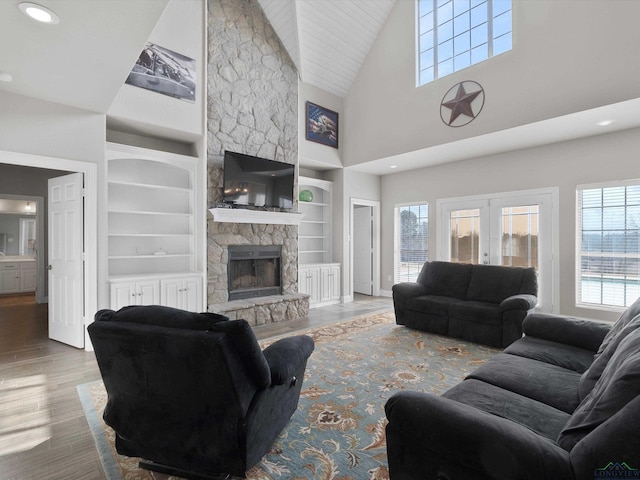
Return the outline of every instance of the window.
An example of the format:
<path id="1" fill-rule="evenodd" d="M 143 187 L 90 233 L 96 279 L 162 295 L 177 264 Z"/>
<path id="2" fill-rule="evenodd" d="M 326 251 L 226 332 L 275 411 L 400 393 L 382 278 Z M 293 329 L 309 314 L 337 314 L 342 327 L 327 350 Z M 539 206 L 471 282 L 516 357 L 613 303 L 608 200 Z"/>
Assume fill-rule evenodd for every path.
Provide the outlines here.
<path id="1" fill-rule="evenodd" d="M 418 37 L 417 82 L 419 86 L 468 67 L 504 52 L 512 49 L 512 29 L 511 0 L 417 0 L 417 33 Z"/>
<path id="2" fill-rule="evenodd" d="M 577 303 L 583 305 L 596 305 L 626 307 L 635 301 L 640 295 L 640 179 L 636 181 L 596 186 L 578 186 L 577 197 Z"/>
<path id="3" fill-rule="evenodd" d="M 428 204 L 424 203 L 395 207 L 396 217 L 395 264 L 394 268 L 395 283 L 410 281 L 415 281 L 423 265 L 428 259 Z"/>

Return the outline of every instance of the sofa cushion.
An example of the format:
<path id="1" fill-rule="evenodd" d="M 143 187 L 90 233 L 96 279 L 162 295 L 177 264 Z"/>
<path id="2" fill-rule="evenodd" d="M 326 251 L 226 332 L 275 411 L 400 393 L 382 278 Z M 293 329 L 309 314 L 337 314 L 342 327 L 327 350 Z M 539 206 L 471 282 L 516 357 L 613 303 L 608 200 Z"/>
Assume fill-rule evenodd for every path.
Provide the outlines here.
<path id="1" fill-rule="evenodd" d="M 579 391 L 580 398 L 584 399 L 593 388 L 605 369 L 608 363 L 619 347 L 620 343 L 630 334 L 640 328 L 640 314 L 630 319 L 624 318 L 622 322 L 616 323 L 612 329 L 615 329 L 617 333 L 607 339 L 608 335 L 605 339 L 607 345 L 595 355 L 594 360 L 588 370 L 584 372 L 580 382 Z M 625 325 L 620 329 L 619 324 Z"/>
<path id="2" fill-rule="evenodd" d="M 526 336 L 512 344 L 505 349 L 504 353 L 536 360 L 542 362 L 559 366 L 580 373 L 585 372 L 593 362 L 594 352 L 589 350 L 561 343 L 530 336 Z"/>
<path id="3" fill-rule="evenodd" d="M 229 317 L 213 313 L 196 313 L 165 306 L 153 305 L 149 306 L 126 306 L 117 311 L 109 310 L 101 310 L 96 313 L 95 318 L 97 320 L 119 322 L 127 322 L 167 327 L 172 328 L 178 328 L 194 330 L 208 330 L 218 323 L 223 321 L 227 321 Z"/>
<path id="4" fill-rule="evenodd" d="M 515 295 L 524 293 L 533 295 L 537 295 L 537 283 L 535 270 L 531 268 L 510 267 L 494 265 L 474 265 L 472 270 L 466 297 L 467 300 L 472 300 L 486 302 L 499 303 L 508 297 Z"/>
<path id="5" fill-rule="evenodd" d="M 524 396 L 571 414 L 579 404 L 577 391 L 580 374 L 576 372 L 554 365 L 522 357 L 502 353 L 491 358 L 483 365 L 471 373 L 468 377 L 482 381 Z"/>
<path id="6" fill-rule="evenodd" d="M 622 340 L 593 388 L 577 408 L 558 437 L 558 443 L 569 452 L 583 438 L 614 415 L 630 402 L 640 395 L 640 330 L 636 329 Z"/>
<path id="7" fill-rule="evenodd" d="M 452 297 L 429 295 L 427 296 L 415 297 L 407 299 L 405 303 L 403 322 L 407 327 L 420 329 L 441 335 L 447 335 L 449 330 L 449 305 L 463 301 Z"/>
<path id="8" fill-rule="evenodd" d="M 502 324 L 502 311 L 497 304 L 477 301 L 466 301 L 457 303 L 451 305 L 449 311 L 450 316 L 469 322 L 478 323 L 499 325 Z"/>
<path id="9" fill-rule="evenodd" d="M 405 308 L 412 311 L 430 313 L 428 314 L 437 315 L 448 316 L 449 312 L 450 306 L 461 302 L 461 300 L 452 297 L 433 295 L 425 295 L 423 296 L 408 298 L 405 304 Z"/>
<path id="10" fill-rule="evenodd" d="M 445 296 L 460 299 L 466 298 L 472 267 L 472 265 L 449 262 L 432 261 L 425 263 L 418 277 L 417 282 L 425 286 L 427 295 Z"/>
<path id="11" fill-rule="evenodd" d="M 467 379 L 445 392 L 442 396 L 474 407 L 486 412 L 511 420 L 530 429 L 547 438 L 555 440 L 569 418 L 569 414 L 548 405 L 496 386 L 476 379 Z"/>

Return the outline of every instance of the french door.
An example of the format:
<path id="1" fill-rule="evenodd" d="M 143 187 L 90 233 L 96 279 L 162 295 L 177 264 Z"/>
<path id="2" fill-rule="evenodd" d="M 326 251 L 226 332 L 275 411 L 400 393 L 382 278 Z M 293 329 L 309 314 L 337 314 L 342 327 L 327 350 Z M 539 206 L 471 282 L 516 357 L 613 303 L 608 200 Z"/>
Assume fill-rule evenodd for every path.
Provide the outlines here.
<path id="1" fill-rule="evenodd" d="M 557 190 L 546 190 L 542 191 L 509 193 L 486 196 L 438 200 L 439 221 L 438 260 L 478 264 L 504 265 L 535 268 L 538 275 L 538 311 L 552 312 L 557 303 L 555 300 L 557 269 L 553 261 L 554 239 L 557 235 L 557 227 L 554 223 Z"/>

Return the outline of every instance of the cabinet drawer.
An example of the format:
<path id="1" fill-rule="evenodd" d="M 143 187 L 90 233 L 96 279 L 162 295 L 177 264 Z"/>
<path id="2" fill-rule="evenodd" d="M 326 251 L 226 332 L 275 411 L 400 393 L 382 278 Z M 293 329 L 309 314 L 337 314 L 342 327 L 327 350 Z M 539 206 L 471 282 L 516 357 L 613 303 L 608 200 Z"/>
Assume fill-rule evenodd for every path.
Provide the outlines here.
<path id="1" fill-rule="evenodd" d="M 18 263 L 1 262 L 0 265 L 0 271 L 7 270 L 19 270 L 20 268 L 20 264 Z"/>

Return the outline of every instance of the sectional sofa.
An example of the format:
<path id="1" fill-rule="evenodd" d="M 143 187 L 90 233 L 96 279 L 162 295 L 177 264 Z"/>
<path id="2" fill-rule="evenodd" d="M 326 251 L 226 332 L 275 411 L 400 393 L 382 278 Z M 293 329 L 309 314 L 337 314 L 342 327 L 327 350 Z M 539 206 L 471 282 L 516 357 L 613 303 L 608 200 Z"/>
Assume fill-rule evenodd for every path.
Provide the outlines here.
<path id="1" fill-rule="evenodd" d="M 388 423 L 386 430 L 390 475 L 393 480 L 542 480 L 591 480 L 599 478 L 640 478 L 640 299 L 624 312 L 613 326 L 569 317 L 543 314 L 529 314 L 523 324 L 525 336 L 488 361 L 460 383 L 440 396 L 426 393 L 400 392 L 390 397 L 385 407 Z"/>

